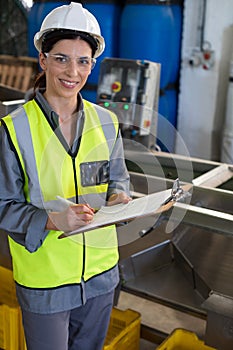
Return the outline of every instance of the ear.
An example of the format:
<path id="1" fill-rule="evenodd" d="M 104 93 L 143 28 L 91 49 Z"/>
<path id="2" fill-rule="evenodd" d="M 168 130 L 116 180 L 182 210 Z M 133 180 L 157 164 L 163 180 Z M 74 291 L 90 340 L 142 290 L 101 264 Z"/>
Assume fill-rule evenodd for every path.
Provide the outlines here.
<path id="1" fill-rule="evenodd" d="M 45 71 L 47 66 L 47 63 L 45 55 L 41 52 L 39 54 L 39 62 L 41 69 Z"/>

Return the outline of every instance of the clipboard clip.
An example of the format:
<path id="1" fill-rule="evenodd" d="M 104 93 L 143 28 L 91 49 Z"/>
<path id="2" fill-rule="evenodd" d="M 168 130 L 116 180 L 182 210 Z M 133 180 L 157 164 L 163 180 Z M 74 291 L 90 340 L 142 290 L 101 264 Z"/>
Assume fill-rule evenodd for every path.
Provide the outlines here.
<path id="1" fill-rule="evenodd" d="M 162 205 L 166 205 L 167 204 L 171 201 L 180 201 L 185 199 L 186 198 L 191 196 L 191 194 L 183 189 L 180 185 L 180 181 L 178 177 L 174 182 L 173 185 L 171 192 L 171 194 L 162 204 Z"/>
<path id="2" fill-rule="evenodd" d="M 180 182 L 178 177 L 174 182 L 173 185 L 171 192 L 171 195 L 160 205 L 163 206 L 173 201 L 174 202 L 181 201 L 192 195 L 187 191 L 186 191 L 180 186 Z M 150 227 L 142 230 L 139 232 L 139 236 L 142 238 L 143 237 L 149 233 L 162 224 L 162 222 L 167 220 L 167 216 L 163 215 L 158 219 L 157 219 L 155 223 Z"/>

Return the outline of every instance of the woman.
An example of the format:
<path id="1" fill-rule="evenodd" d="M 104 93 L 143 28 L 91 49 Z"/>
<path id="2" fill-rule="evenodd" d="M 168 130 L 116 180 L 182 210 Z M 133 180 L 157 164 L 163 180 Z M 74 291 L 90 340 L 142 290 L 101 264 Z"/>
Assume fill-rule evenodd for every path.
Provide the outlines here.
<path id="1" fill-rule="evenodd" d="M 57 239 L 61 233 L 71 231 L 92 221 L 95 210 L 105 204 L 110 205 L 129 202 L 129 177 L 124 161 L 122 143 L 117 119 L 114 114 L 82 99 L 80 92 L 95 64 L 95 59 L 104 51 L 104 41 L 95 17 L 76 2 L 56 8 L 46 17 L 39 32 L 35 35 L 35 45 L 39 52 L 39 60 L 42 72 L 36 82 L 34 98 L 23 106 L 1 120 L 0 135 L 1 148 L 0 175 L 2 183 L 0 190 L 0 228 L 8 232 L 18 299 L 21 307 L 26 340 L 28 350 L 102 349 L 107 330 L 113 302 L 114 290 L 119 281 L 118 270 L 118 252 L 115 226 L 111 226 L 77 235 L 71 238 Z M 56 196 L 63 197 L 72 201 L 73 205 L 63 206 Z"/>

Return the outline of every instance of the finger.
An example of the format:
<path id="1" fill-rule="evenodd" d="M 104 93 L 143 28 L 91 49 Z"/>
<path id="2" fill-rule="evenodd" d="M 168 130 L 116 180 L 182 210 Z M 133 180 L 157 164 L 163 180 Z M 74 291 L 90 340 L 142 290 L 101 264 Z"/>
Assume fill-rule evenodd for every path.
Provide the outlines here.
<path id="1" fill-rule="evenodd" d="M 124 203 L 127 203 L 133 200 L 132 199 L 131 197 L 127 197 L 124 199 Z"/>
<path id="2" fill-rule="evenodd" d="M 84 204 L 79 204 L 81 205 L 77 205 L 71 208 L 73 209 L 71 210 L 75 211 L 76 215 L 77 214 L 87 213 L 93 215 L 94 211 L 94 209 Z"/>
<path id="3" fill-rule="evenodd" d="M 87 206 L 94 214 L 95 211 L 96 210 L 89 205 L 90 204 L 85 204 L 85 206 Z"/>
<path id="4" fill-rule="evenodd" d="M 86 214 L 78 214 L 77 217 L 77 221 L 90 222 L 93 220 L 93 215 L 88 214 L 84 213 Z"/>

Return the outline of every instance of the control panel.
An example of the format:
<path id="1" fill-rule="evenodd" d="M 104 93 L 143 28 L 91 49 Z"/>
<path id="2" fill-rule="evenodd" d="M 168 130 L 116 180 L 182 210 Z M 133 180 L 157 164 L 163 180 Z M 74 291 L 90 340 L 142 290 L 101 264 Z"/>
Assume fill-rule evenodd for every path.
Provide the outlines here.
<path id="1" fill-rule="evenodd" d="M 156 140 L 157 119 L 159 91 L 160 87 L 160 64 L 145 60 L 133 60 L 117 58 L 106 58 L 101 62 L 97 94 L 97 104 L 113 111 L 117 114 L 120 123 L 121 131 L 123 138 L 132 139 L 142 143 L 147 147 L 154 147 Z"/>

